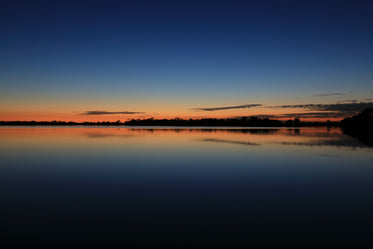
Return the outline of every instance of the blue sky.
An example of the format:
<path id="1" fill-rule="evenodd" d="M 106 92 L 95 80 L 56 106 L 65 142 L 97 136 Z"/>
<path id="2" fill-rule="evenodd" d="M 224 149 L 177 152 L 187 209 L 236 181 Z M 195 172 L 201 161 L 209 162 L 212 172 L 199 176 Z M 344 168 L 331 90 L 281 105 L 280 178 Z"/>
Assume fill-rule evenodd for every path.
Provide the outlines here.
<path id="1" fill-rule="evenodd" d="M 177 114 L 177 107 L 184 116 L 190 108 L 253 104 L 302 104 L 332 103 L 348 100 L 366 101 L 373 95 L 373 3 L 369 1 L 138 1 L 2 1 L 0 12 L 1 37 L 0 42 L 0 112 L 20 112 L 25 109 L 52 112 L 53 108 L 67 112 L 92 110 L 157 112 L 157 106 L 160 113 Z M 168 110 L 167 105 L 176 107 Z M 317 94 L 331 94 L 322 97 Z"/>

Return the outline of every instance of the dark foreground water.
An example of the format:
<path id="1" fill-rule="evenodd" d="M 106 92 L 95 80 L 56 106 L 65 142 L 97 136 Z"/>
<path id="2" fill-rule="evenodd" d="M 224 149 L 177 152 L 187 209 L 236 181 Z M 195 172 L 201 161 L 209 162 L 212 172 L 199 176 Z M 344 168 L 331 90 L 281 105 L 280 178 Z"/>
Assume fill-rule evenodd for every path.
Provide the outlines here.
<path id="1" fill-rule="evenodd" d="M 314 128 L 294 129 L 212 129 L 135 128 L 51 127 L 1 127 L 0 132 L 0 191 L 1 205 L 2 241 L 7 247 L 26 248 L 46 245 L 51 248 L 80 246 L 89 248 L 93 245 L 104 248 L 118 246 L 131 248 L 142 247 L 152 248 L 157 245 L 170 245 L 175 248 L 188 245 L 192 248 L 225 245 L 228 249 L 255 244 L 264 245 L 295 244 L 299 246 L 313 244 L 324 245 L 351 244 L 372 245 L 373 219 L 373 150 L 367 143 L 343 134 L 339 129 Z"/>

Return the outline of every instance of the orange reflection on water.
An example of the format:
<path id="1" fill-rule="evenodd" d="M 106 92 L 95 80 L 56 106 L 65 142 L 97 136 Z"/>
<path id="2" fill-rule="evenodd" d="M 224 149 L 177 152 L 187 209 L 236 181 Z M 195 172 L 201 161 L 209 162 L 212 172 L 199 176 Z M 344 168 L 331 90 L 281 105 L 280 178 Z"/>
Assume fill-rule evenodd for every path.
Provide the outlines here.
<path id="1" fill-rule="evenodd" d="M 25 141 L 30 140 L 43 142 L 52 140 L 58 143 L 62 143 L 74 140 L 75 144 L 84 141 L 84 143 L 96 143 L 98 139 L 103 139 L 112 141 L 133 143 L 144 142 L 155 142 L 160 144 L 169 143 L 178 143 L 184 141 L 196 140 L 200 141 L 213 142 L 237 143 L 258 145 L 263 144 L 296 144 L 315 143 L 318 141 L 331 141 L 340 139 L 343 135 L 340 129 L 336 128 L 331 129 L 321 128 L 280 129 L 272 128 L 153 128 L 149 127 L 145 128 L 113 127 L 0 127 L 0 136 L 1 144 L 19 141 Z"/>

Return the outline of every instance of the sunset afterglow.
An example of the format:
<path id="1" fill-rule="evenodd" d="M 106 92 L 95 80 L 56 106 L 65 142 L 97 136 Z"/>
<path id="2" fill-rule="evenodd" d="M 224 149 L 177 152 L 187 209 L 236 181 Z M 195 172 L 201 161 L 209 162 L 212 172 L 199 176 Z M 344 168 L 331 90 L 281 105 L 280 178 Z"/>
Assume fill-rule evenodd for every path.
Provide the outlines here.
<path id="1" fill-rule="evenodd" d="M 240 116 L 260 116 L 284 120 L 297 117 L 303 120 L 340 120 L 372 106 L 373 54 L 372 19 L 371 11 L 364 4 L 324 2 L 306 3 L 299 1 L 288 3 L 280 1 L 244 1 L 233 4 L 226 2 L 201 2 L 179 1 L 164 3 L 153 1 L 115 1 L 109 4 L 104 1 L 26 1 L 19 4 L 15 1 L 4 1 L 0 16 L 0 20 L 4 28 L 0 42 L 0 120 L 71 121 L 110 121 L 149 118 L 226 118 Z M 197 109 L 256 105 L 255 107 L 222 109 L 203 111 Z M 101 114 L 81 115 L 88 112 L 101 112 Z M 320 105 L 315 108 L 300 105 Z"/>

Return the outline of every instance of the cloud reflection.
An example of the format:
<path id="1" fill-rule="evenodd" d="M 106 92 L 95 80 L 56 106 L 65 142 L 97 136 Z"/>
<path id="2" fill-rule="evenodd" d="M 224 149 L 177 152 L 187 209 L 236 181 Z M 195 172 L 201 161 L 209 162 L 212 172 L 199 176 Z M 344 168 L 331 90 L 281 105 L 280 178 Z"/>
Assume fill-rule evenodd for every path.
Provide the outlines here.
<path id="1" fill-rule="evenodd" d="M 235 144 L 244 145 L 257 146 L 261 144 L 257 143 L 247 142 L 239 141 L 235 141 L 219 139 L 215 139 L 209 138 L 211 139 L 201 139 L 201 141 L 209 142 L 226 143 Z"/>

